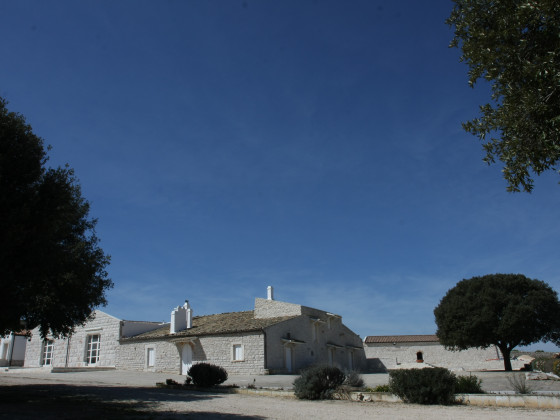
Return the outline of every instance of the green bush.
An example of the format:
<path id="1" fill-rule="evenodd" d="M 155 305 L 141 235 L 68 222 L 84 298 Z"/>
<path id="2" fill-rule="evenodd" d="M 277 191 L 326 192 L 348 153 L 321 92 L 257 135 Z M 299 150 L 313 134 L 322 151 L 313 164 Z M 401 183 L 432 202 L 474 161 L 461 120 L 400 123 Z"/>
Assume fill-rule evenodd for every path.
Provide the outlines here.
<path id="1" fill-rule="evenodd" d="M 481 386 L 482 382 L 478 377 L 471 375 L 467 376 L 458 376 L 456 380 L 455 389 L 455 393 L 460 394 L 479 394 L 484 393 Z"/>
<path id="2" fill-rule="evenodd" d="M 456 381 L 456 376 L 445 368 L 427 368 L 423 369 L 407 369 L 391 371 L 389 375 L 390 379 L 389 384 L 391 391 L 405 402 L 409 403 L 428 404 L 450 404 L 454 402 L 454 397 Z"/>
<path id="3" fill-rule="evenodd" d="M 560 376 L 560 359 L 555 359 L 553 363 L 553 369 L 552 371 L 555 375 Z"/>
<path id="4" fill-rule="evenodd" d="M 392 391 L 389 385 L 387 384 L 383 385 L 378 385 L 369 392 L 388 392 L 386 393 L 392 392 Z"/>
<path id="5" fill-rule="evenodd" d="M 201 387 L 211 387 L 222 383 L 226 381 L 228 377 L 226 370 L 222 367 L 211 364 L 205 363 L 200 363 L 192 365 L 188 372 L 188 376 L 192 378 L 194 385 Z"/>
<path id="6" fill-rule="evenodd" d="M 297 398 L 313 400 L 322 399 L 330 399 L 333 393 L 344 383 L 345 375 L 341 370 L 335 367 L 325 366 L 314 366 L 303 371 L 301 375 L 294 382 L 294 392 Z"/>
<path id="7" fill-rule="evenodd" d="M 546 373 L 553 372 L 555 359 L 548 357 L 540 357 L 536 358 L 531 362 L 531 366 L 533 370 L 537 370 Z"/>

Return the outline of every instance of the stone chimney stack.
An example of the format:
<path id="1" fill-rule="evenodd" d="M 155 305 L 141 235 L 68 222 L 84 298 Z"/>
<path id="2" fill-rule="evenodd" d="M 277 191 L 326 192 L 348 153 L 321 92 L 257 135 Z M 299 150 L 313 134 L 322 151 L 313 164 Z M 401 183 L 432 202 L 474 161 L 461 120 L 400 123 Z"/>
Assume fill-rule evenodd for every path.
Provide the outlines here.
<path id="1" fill-rule="evenodd" d="M 192 328 L 193 311 L 189 304 L 188 300 L 186 300 L 184 305 L 183 306 L 186 311 L 186 328 L 188 329 Z"/>
<path id="2" fill-rule="evenodd" d="M 272 286 L 268 286 L 267 289 L 267 300 L 274 300 L 273 293 L 273 288 Z"/>

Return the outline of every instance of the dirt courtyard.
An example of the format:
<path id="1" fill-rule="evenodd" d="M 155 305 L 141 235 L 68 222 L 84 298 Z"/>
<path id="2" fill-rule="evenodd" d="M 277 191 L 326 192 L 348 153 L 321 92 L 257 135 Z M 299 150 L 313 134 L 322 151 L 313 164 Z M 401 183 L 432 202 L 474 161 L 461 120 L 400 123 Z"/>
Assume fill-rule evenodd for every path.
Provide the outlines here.
<path id="1" fill-rule="evenodd" d="M 89 379 L 66 381 L 64 375 L 21 375 L 0 374 L 0 418 L 14 419 L 162 419 L 324 419 L 370 418 L 383 419 L 525 419 L 529 417 L 544 419 L 558 419 L 558 410 L 546 410 L 461 406 L 426 406 L 397 403 L 363 403 L 343 401 L 301 401 L 293 399 L 162 389 L 152 386 L 118 383 L 118 371 L 102 380 L 97 375 L 94 380 Z"/>

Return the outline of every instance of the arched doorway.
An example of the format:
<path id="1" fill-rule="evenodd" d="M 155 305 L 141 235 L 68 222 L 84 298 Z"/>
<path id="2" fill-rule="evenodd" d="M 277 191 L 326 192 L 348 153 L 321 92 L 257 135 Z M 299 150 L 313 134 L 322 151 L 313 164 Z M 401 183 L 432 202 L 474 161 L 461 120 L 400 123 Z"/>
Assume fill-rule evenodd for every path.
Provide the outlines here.
<path id="1" fill-rule="evenodd" d="M 188 371 L 192 365 L 192 349 L 190 345 L 191 344 L 185 343 L 182 348 L 181 353 L 181 374 L 186 376 Z"/>

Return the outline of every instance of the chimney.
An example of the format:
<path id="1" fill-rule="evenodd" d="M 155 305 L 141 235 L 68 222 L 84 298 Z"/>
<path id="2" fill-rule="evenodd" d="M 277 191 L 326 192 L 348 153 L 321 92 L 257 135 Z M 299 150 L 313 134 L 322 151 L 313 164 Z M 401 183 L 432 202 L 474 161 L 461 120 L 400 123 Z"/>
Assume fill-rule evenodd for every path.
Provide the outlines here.
<path id="1" fill-rule="evenodd" d="M 183 306 L 186 311 L 186 328 L 188 329 L 192 328 L 192 324 L 193 312 L 188 301 L 189 300 L 185 300 L 185 304 Z"/>
<path id="2" fill-rule="evenodd" d="M 186 300 L 184 305 L 176 307 L 171 313 L 170 333 L 174 334 L 178 332 L 192 327 L 192 310 L 189 304 L 188 300 Z"/>
<path id="3" fill-rule="evenodd" d="M 273 295 L 273 288 L 272 286 L 268 286 L 267 289 L 267 300 L 274 300 Z"/>

